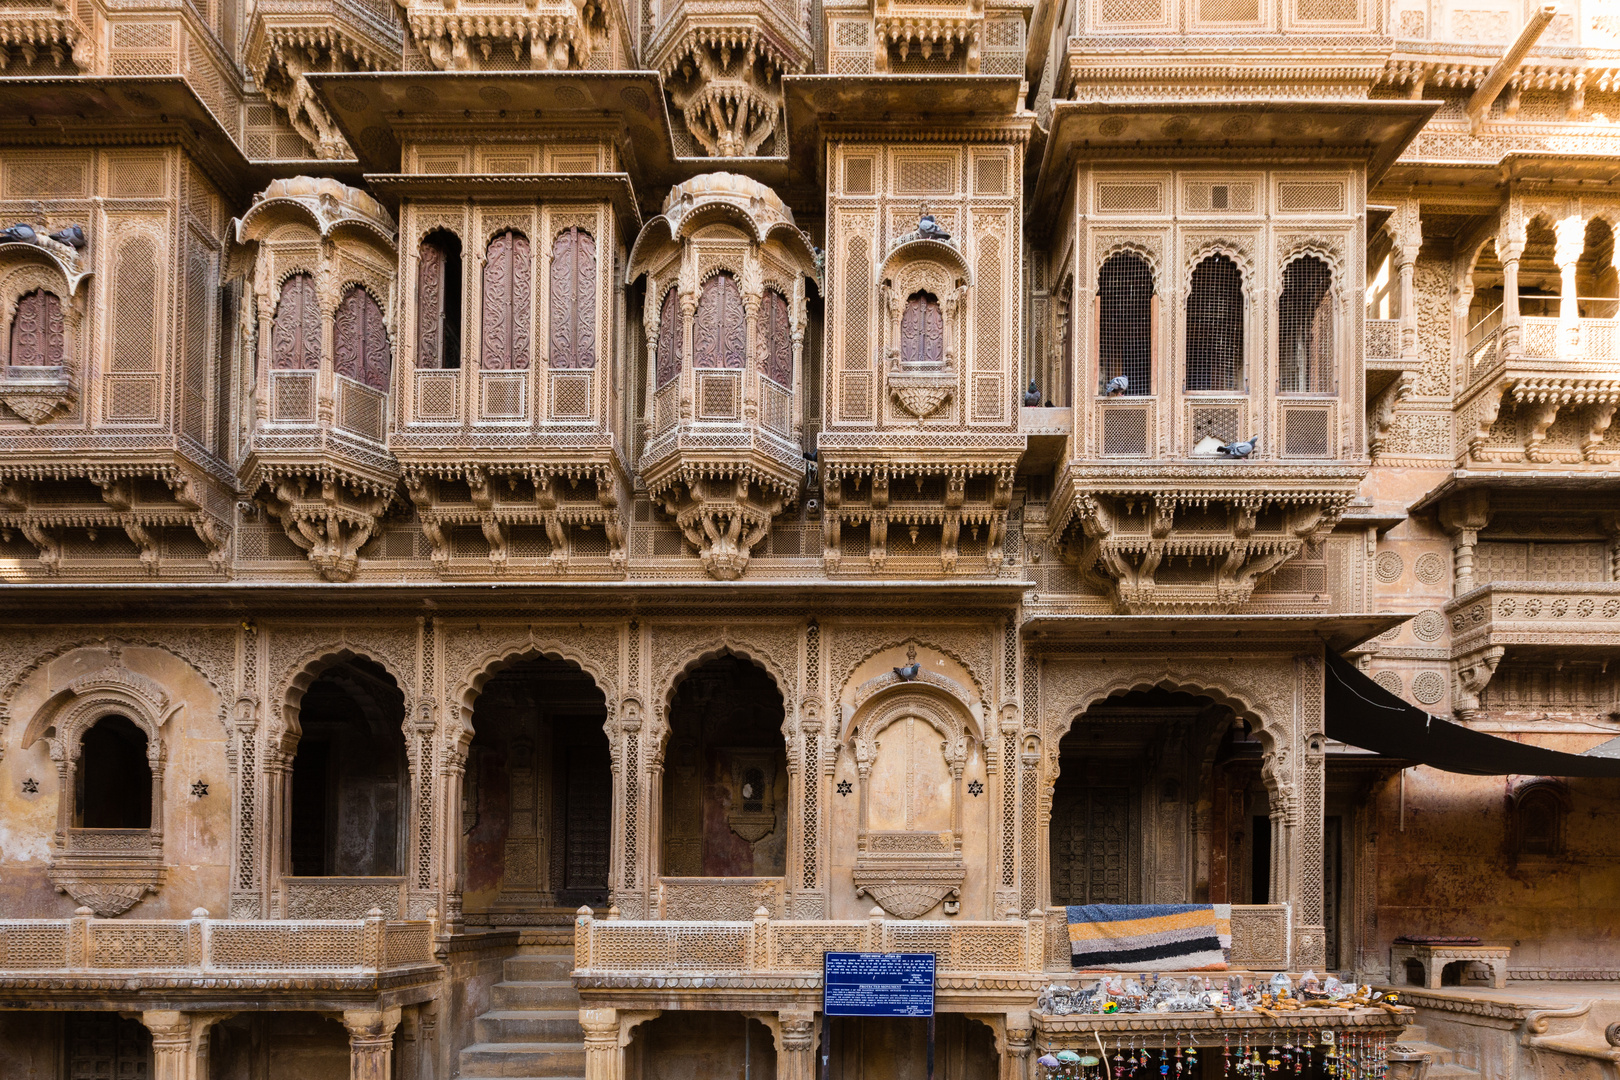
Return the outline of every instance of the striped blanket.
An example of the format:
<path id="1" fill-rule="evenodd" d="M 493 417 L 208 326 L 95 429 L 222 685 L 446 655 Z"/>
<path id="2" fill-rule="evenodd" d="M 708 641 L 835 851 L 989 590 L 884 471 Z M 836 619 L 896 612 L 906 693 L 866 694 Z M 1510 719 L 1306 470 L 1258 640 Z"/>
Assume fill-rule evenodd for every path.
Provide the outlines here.
<path id="1" fill-rule="evenodd" d="M 1225 970 L 1231 946 L 1231 905 L 1121 905 L 1099 904 L 1066 907 L 1072 968 L 1142 971 Z"/>

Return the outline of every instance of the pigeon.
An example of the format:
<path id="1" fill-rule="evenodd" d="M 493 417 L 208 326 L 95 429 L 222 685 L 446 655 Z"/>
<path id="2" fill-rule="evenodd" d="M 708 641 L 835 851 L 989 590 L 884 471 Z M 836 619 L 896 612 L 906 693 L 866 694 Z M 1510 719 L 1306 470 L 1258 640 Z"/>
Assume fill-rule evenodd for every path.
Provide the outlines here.
<path id="1" fill-rule="evenodd" d="M 85 248 L 87 240 L 82 226 L 75 224 L 51 234 L 50 239 L 74 248 L 78 250 Z"/>
<path id="2" fill-rule="evenodd" d="M 1024 406 L 1032 407 L 1039 406 L 1041 400 L 1041 396 L 1038 390 L 1036 381 L 1032 379 L 1029 384 L 1029 389 L 1022 395 L 1022 402 Z"/>
<path id="3" fill-rule="evenodd" d="M 1113 377 L 1106 386 L 1105 392 L 1108 397 L 1123 395 L 1128 391 L 1129 385 L 1129 381 L 1128 376 L 1123 374 Z"/>
<path id="4" fill-rule="evenodd" d="M 805 451 L 803 455 L 805 460 L 813 462 L 818 460 L 819 453 L 819 449 L 813 449 Z"/>
<path id="5" fill-rule="evenodd" d="M 0 232 L 0 242 L 17 242 L 32 243 L 36 241 L 37 235 L 32 227 L 23 223 L 16 223 Z"/>
<path id="6" fill-rule="evenodd" d="M 912 662 L 902 667 L 895 667 L 891 670 L 903 681 L 912 681 L 916 679 L 920 673 L 920 665 L 916 662 Z"/>
<path id="7" fill-rule="evenodd" d="M 922 238 L 947 241 L 951 238 L 951 234 L 941 229 L 933 215 L 925 211 L 919 218 L 918 232 Z"/>
<path id="8" fill-rule="evenodd" d="M 1217 453 L 1237 459 L 1245 458 L 1253 452 L 1258 443 L 1258 435 L 1245 441 L 1225 444 L 1218 448 Z"/>

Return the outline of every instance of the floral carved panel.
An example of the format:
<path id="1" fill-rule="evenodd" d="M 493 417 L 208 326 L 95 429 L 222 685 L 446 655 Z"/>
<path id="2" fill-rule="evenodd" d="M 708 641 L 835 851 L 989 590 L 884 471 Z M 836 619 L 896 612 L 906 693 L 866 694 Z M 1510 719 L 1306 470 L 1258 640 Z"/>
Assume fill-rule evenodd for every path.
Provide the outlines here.
<path id="1" fill-rule="evenodd" d="M 481 365 L 485 370 L 518 370 L 528 368 L 530 342 L 528 316 L 531 292 L 530 246 L 526 237 L 510 230 L 496 237 L 489 245 L 483 272 L 482 340 Z"/>
<path id="2" fill-rule="evenodd" d="M 744 307 L 735 280 L 727 273 L 720 273 L 708 279 L 703 286 L 697 310 L 694 340 L 694 366 L 700 368 L 719 368 L 740 369 L 745 366 L 746 334 Z"/>
<path id="3" fill-rule="evenodd" d="M 760 316 L 760 332 L 763 339 L 760 355 L 760 366 L 766 377 L 786 388 L 792 387 L 792 334 L 788 303 L 781 293 L 769 289 L 765 294 Z"/>
<path id="4" fill-rule="evenodd" d="M 280 370 L 311 370 L 318 367 L 321 353 L 321 320 L 314 278 L 308 274 L 296 274 L 284 281 L 272 328 L 271 353 L 272 368 Z"/>
<path id="5" fill-rule="evenodd" d="M 61 366 L 64 359 L 64 324 L 61 303 L 56 295 L 44 289 L 37 289 L 19 299 L 11 330 L 9 360 L 12 366 Z"/>
<path id="6" fill-rule="evenodd" d="M 550 277 L 550 363 L 553 368 L 586 369 L 595 367 L 596 271 L 596 254 L 593 236 L 575 226 L 558 235 L 553 248 Z"/>
<path id="7" fill-rule="evenodd" d="M 682 359 L 682 332 L 680 306 L 676 289 L 672 287 L 665 293 L 660 314 L 656 358 L 656 384 L 661 387 L 674 380 L 678 375 Z"/>
<path id="8" fill-rule="evenodd" d="M 416 367 L 437 369 L 443 366 L 443 329 L 442 322 L 445 309 L 444 291 L 446 263 L 445 254 L 438 245 L 425 241 L 419 248 L 417 307 L 417 334 Z"/>

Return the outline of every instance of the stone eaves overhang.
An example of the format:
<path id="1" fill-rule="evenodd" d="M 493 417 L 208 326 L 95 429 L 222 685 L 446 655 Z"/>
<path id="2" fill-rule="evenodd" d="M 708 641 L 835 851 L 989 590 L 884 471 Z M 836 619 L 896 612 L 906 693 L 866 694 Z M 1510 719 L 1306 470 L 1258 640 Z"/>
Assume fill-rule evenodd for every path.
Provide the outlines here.
<path id="1" fill-rule="evenodd" d="M 1143 645 L 1203 651 L 1231 648 L 1234 656 L 1284 652 L 1293 653 L 1320 646 L 1342 653 L 1407 621 L 1412 615 L 1396 613 L 1358 614 L 1236 614 L 1156 616 L 1111 615 L 1040 615 L 1024 622 L 1023 632 L 1027 648 L 1038 651 L 1047 646 L 1064 648 L 1090 643 L 1139 643 Z"/>
<path id="2" fill-rule="evenodd" d="M 1280 100 L 1231 102 L 1143 101 L 1053 102 L 1049 130 L 1038 171 L 1029 221 L 1059 220 L 1054 208 L 1071 182 L 1074 168 L 1083 161 L 1208 164 L 1214 158 L 1241 160 L 1246 164 L 1359 163 L 1367 167 L 1369 188 L 1393 164 L 1442 104 L 1435 101 L 1389 100 L 1322 101 Z"/>
<path id="3" fill-rule="evenodd" d="M 903 617 L 909 612 L 925 615 L 970 611 L 1011 613 L 1035 583 L 1010 578 L 972 581 L 908 580 L 862 582 L 748 579 L 733 581 L 679 581 L 534 583 L 322 583 L 318 582 L 193 584 L 155 582 L 13 585 L 0 589 L 0 619 L 18 623 L 150 622 L 172 619 L 231 621 L 244 618 L 422 617 L 524 619 L 592 618 L 772 611 L 813 616 L 885 614 Z"/>
<path id="4" fill-rule="evenodd" d="M 1581 471 L 1538 468 L 1522 470 L 1455 470 L 1436 486 L 1407 508 L 1407 513 L 1413 516 L 1435 512 L 1447 499 L 1475 490 L 1516 491 L 1544 496 L 1554 491 L 1586 495 L 1603 495 L 1620 491 L 1620 473 L 1613 471 Z"/>
<path id="5" fill-rule="evenodd" d="M 179 144 L 207 175 L 236 201 L 243 202 L 275 179 L 316 172 L 353 184 L 360 180 L 360 170 L 356 162 L 295 160 L 250 162 L 231 135 L 182 76 L 72 77 L 0 77 L 0 146 L 38 146 L 56 149 L 65 145 L 106 146 Z"/>
<path id="6" fill-rule="evenodd" d="M 1379 180 L 1389 192 L 1426 197 L 1425 188 L 1437 188 L 1432 197 L 1456 204 L 1460 192 L 1490 191 L 1501 185 L 1512 183 L 1547 185 L 1562 189 L 1612 190 L 1612 185 L 1620 181 L 1620 159 L 1612 155 L 1551 151 L 1523 150 L 1503 154 L 1497 160 L 1406 158 L 1394 162 Z M 1481 213 L 1496 210 L 1496 203 L 1481 207 Z"/>

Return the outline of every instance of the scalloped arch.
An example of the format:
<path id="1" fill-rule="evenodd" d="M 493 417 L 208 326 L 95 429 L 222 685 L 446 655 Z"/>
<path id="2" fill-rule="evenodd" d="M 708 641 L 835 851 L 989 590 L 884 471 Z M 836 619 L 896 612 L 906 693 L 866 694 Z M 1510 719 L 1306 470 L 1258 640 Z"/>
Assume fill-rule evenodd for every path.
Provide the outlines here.
<path id="1" fill-rule="evenodd" d="M 1096 703 L 1131 692 L 1161 689 L 1204 697 L 1232 710 L 1236 717 L 1246 721 L 1268 751 L 1276 748 L 1279 734 L 1276 728 L 1285 722 L 1282 718 L 1268 719 L 1263 709 L 1239 692 L 1201 675 L 1177 671 L 1165 672 L 1163 667 L 1144 667 L 1124 673 L 1089 690 L 1086 696 L 1068 706 L 1061 721 L 1053 725 L 1050 738 L 1054 747 L 1068 734 L 1077 719 Z"/>
<path id="2" fill-rule="evenodd" d="M 1248 301 L 1253 287 L 1254 269 L 1253 255 L 1247 244 L 1225 238 L 1216 238 L 1203 241 L 1189 251 L 1182 270 L 1183 288 L 1190 291 L 1192 273 L 1208 258 L 1214 255 L 1223 255 L 1231 259 L 1239 271 L 1246 301 Z"/>
<path id="3" fill-rule="evenodd" d="M 59 291 L 62 298 L 72 301 L 77 299 L 79 288 L 83 281 L 92 276 L 93 271 L 77 271 L 67 266 L 51 251 L 37 245 L 18 242 L 0 243 L 0 274 L 8 279 L 14 275 L 32 268 L 60 281 L 61 287 Z"/>
<path id="4" fill-rule="evenodd" d="M 1155 294 L 1158 292 L 1162 268 L 1158 254 L 1149 246 L 1133 240 L 1117 240 L 1098 253 L 1092 281 L 1100 283 L 1101 268 L 1116 255 L 1125 254 L 1133 255 L 1143 260 L 1147 264 L 1154 283 Z M 1101 284 L 1094 284 L 1093 289 L 1099 288 Z"/>
<path id="5" fill-rule="evenodd" d="M 916 715 L 923 718 L 948 738 L 959 738 L 965 733 L 982 745 L 984 734 L 971 706 L 944 687 L 933 683 L 897 682 L 892 685 L 880 688 L 856 707 L 839 736 L 839 745 L 847 744 L 858 728 L 867 740 L 904 715 Z M 953 723 L 948 726 L 941 726 L 941 714 L 947 714 Z"/>
<path id="6" fill-rule="evenodd" d="M 662 757 L 670 735 L 669 712 L 676 690 L 688 675 L 708 662 L 723 656 L 731 656 L 748 662 L 761 669 L 771 678 L 783 700 L 783 720 L 779 730 L 787 744 L 794 742 L 792 728 L 796 721 L 798 711 L 791 706 L 794 690 L 793 683 L 770 656 L 769 651 L 726 635 L 698 647 L 688 659 L 673 670 L 665 687 L 654 689 L 654 699 L 657 703 L 655 735 L 648 748 L 649 760 Z"/>
<path id="7" fill-rule="evenodd" d="M 379 652 L 368 650 L 364 645 L 341 640 L 308 651 L 290 667 L 293 673 L 279 683 L 275 700 L 280 702 L 281 733 L 301 733 L 299 718 L 302 700 L 309 687 L 328 669 L 345 660 L 355 658 L 365 659 L 383 668 L 395 682 L 405 700 L 404 720 L 408 725 L 412 711 L 414 672 L 400 669 Z"/>
<path id="8" fill-rule="evenodd" d="M 1343 291 L 1340 287 L 1345 275 L 1344 271 L 1345 257 L 1341 246 L 1315 239 L 1300 238 L 1289 243 L 1281 250 L 1278 265 L 1279 274 L 1293 263 L 1308 257 L 1315 257 L 1326 265 L 1330 274 L 1330 287 L 1335 294 Z"/>
<path id="9" fill-rule="evenodd" d="M 973 276 L 966 259 L 954 245 L 933 239 L 918 238 L 898 243 L 888 252 L 879 268 L 878 280 L 893 276 L 899 266 L 914 262 L 932 263 L 951 268 L 950 272 L 958 276 L 969 286 L 973 286 Z"/>
<path id="10" fill-rule="evenodd" d="M 870 659 L 880 653 L 909 644 L 914 644 L 921 648 L 928 648 L 952 659 L 967 673 L 972 683 L 971 689 L 981 702 L 989 700 L 985 688 L 989 681 L 988 674 L 976 671 L 973 664 L 951 649 L 921 637 L 915 635 L 895 640 L 890 640 L 863 653 L 843 672 L 835 674 L 838 679 L 834 701 L 842 702 L 854 672 Z"/>
<path id="11" fill-rule="evenodd" d="M 552 639 L 518 638 L 484 652 L 477 660 L 463 668 L 449 702 L 458 710 L 458 732 L 470 739 L 475 730 L 472 721 L 475 705 L 489 679 L 506 667 L 521 660 L 540 658 L 560 661 L 571 664 L 590 677 L 603 696 L 611 725 L 618 706 L 617 686 L 589 656 Z"/>

